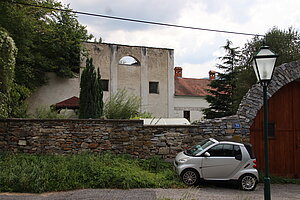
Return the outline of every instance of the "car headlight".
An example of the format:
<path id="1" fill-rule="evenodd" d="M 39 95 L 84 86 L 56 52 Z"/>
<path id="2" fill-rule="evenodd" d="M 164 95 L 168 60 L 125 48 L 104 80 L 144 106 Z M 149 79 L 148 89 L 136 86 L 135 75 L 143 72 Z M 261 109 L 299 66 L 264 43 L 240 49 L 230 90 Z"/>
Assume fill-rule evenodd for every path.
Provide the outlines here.
<path id="1" fill-rule="evenodd" d="M 189 160 L 188 159 L 188 158 L 182 158 L 184 159 L 179 159 L 178 162 L 180 163 L 184 163 Z"/>

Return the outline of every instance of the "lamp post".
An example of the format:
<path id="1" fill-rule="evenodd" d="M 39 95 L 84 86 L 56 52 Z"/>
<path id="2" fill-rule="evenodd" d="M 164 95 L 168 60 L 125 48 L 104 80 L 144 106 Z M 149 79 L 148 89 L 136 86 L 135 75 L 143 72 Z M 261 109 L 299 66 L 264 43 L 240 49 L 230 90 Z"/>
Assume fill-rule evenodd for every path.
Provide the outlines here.
<path id="1" fill-rule="evenodd" d="M 271 200 L 270 189 L 269 166 L 268 151 L 268 114 L 267 93 L 267 87 L 272 78 L 272 77 L 274 70 L 275 63 L 278 56 L 273 52 L 270 50 L 268 46 L 262 46 L 254 57 L 253 60 L 253 67 L 257 78 L 260 83 L 263 87 L 263 96 L 264 118 L 264 156 L 265 166 L 264 187 L 264 199 L 266 200 Z"/>

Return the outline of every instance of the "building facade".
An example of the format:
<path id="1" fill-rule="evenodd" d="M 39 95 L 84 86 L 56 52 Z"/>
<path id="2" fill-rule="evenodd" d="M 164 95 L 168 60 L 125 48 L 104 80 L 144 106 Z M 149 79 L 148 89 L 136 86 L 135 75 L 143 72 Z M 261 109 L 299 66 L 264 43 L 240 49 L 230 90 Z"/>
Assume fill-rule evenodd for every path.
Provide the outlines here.
<path id="1" fill-rule="evenodd" d="M 93 65 L 101 70 L 100 71 L 104 93 L 104 103 L 109 97 L 120 89 L 125 89 L 129 95 L 134 95 L 141 98 L 141 111 L 150 113 L 155 117 L 169 118 L 174 116 L 174 83 L 173 79 L 174 57 L 174 50 L 172 49 L 133 46 L 114 44 L 85 42 L 84 47 L 87 56 L 93 59 Z M 37 89 L 27 100 L 29 106 L 28 111 L 32 115 L 40 106 L 49 107 L 57 103 L 68 99 L 74 96 L 79 98 L 80 88 L 80 76 L 70 79 L 65 79 L 57 77 L 54 73 L 48 73 L 47 76 L 49 80 L 47 84 Z M 86 65 L 86 58 L 81 58 L 81 72 Z"/>
<path id="2" fill-rule="evenodd" d="M 99 68 L 104 89 L 104 101 L 111 95 L 115 93 L 120 89 L 125 89 L 130 95 L 134 95 L 141 98 L 141 106 L 142 112 L 149 112 L 156 117 L 173 117 L 174 111 L 173 95 L 174 91 L 173 73 L 174 63 L 174 50 L 170 49 L 146 47 L 113 44 L 101 43 L 92 43 L 88 42 L 83 44 L 88 53 L 88 57 L 92 57 L 95 68 Z M 82 59 L 81 66 L 85 68 L 85 59 Z"/>
<path id="3" fill-rule="evenodd" d="M 182 67 L 175 67 L 174 70 L 175 94 L 174 92 L 174 113 L 175 117 L 180 118 L 182 117 L 187 119 L 191 122 L 203 119 L 204 115 L 202 110 L 209 107 L 209 103 L 205 100 L 205 96 L 208 95 L 207 89 L 209 89 L 208 85 L 211 81 L 211 80 L 215 79 L 215 72 L 211 71 L 209 73 L 209 79 L 205 79 L 183 78 L 182 75 Z"/>

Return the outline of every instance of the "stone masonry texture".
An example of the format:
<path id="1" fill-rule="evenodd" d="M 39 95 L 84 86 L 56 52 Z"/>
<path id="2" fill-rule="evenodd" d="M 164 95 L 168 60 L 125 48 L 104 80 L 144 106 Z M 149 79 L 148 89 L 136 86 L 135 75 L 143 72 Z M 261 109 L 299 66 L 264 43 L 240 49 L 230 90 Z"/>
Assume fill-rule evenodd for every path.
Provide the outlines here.
<path id="1" fill-rule="evenodd" d="M 136 157 L 143 158 L 158 155 L 166 159 L 170 158 L 174 158 L 177 153 L 197 143 L 206 138 L 212 137 L 221 140 L 232 140 L 244 142 L 249 142 L 250 134 L 250 127 L 257 112 L 262 108 L 262 88 L 259 84 L 255 84 L 248 92 L 243 99 L 240 105 L 236 115 L 217 119 L 204 120 L 199 122 L 195 125 L 187 126 L 144 126 L 142 120 L 79 120 L 70 119 L 50 120 L 28 119 L 0 119 L 0 151 L 5 152 L 17 152 L 43 154 L 65 154 L 87 152 L 92 152 L 99 153 L 107 151 L 118 154 L 130 154 Z M 268 87 L 268 99 L 285 85 L 293 81 L 300 79 L 300 60 L 278 66 L 274 72 L 273 78 Z"/>

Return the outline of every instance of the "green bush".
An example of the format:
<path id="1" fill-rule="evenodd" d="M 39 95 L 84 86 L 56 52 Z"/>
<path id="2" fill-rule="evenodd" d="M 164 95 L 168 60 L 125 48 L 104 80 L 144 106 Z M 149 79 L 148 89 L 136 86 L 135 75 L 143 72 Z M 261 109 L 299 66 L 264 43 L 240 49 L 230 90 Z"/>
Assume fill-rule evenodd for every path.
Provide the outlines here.
<path id="1" fill-rule="evenodd" d="M 34 117 L 40 119 L 62 119 L 67 118 L 62 114 L 57 113 L 57 111 L 56 111 L 44 106 L 41 106 L 36 109 Z"/>
<path id="2" fill-rule="evenodd" d="M 104 116 L 109 119 L 129 119 L 132 117 L 139 115 L 140 111 L 140 106 L 141 102 L 140 98 L 136 96 L 132 96 L 128 95 L 126 90 L 124 89 L 122 90 L 118 90 L 115 94 L 111 95 L 109 99 L 105 102 L 104 109 Z"/>
<path id="3" fill-rule="evenodd" d="M 119 188 L 123 189 L 134 188 L 183 187 L 182 183 L 172 169 L 172 165 L 156 157 L 143 160 L 122 155 L 118 156 L 110 154 L 90 154 L 68 155 L 34 155 L 22 154 L 0 153 L 0 192 L 30 192 L 37 193 L 53 191 L 61 191 L 86 188 Z"/>

